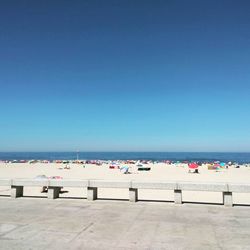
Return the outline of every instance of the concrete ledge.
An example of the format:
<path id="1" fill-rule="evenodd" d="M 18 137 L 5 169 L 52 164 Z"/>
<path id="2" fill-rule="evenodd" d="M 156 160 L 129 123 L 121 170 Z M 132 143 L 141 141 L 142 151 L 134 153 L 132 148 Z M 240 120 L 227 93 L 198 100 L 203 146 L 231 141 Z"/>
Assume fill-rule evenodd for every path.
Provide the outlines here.
<path id="1" fill-rule="evenodd" d="M 89 180 L 89 187 L 106 188 L 130 188 L 131 186 L 131 181 L 121 180 Z"/>
<path id="2" fill-rule="evenodd" d="M 15 186 L 40 186 L 38 187 L 44 186 L 48 186 L 49 184 L 49 180 L 41 180 L 25 179 L 13 179 L 12 181 L 12 185 Z"/>
<path id="3" fill-rule="evenodd" d="M 177 184 L 176 182 L 164 181 L 132 181 L 132 185 L 131 188 L 149 189 L 159 189 L 172 190 L 177 189 Z"/>
<path id="4" fill-rule="evenodd" d="M 250 186 L 249 182 L 248 184 L 232 183 L 230 184 L 228 184 L 228 191 L 231 192 L 247 193 L 250 193 Z"/>
<path id="5" fill-rule="evenodd" d="M 49 186 L 58 187 L 77 187 L 81 188 L 84 187 L 88 187 L 88 180 L 81 180 L 77 179 L 63 180 L 64 179 L 60 180 L 53 179 L 49 180 Z"/>
<path id="6" fill-rule="evenodd" d="M 221 192 L 223 197 L 223 204 L 226 206 L 233 206 L 233 192 L 244 193 L 250 193 L 250 183 L 234 183 L 204 182 L 170 181 L 157 180 L 153 181 L 121 180 L 100 180 L 62 179 L 18 179 L 0 179 L 0 186 L 11 186 L 11 197 L 14 198 L 22 197 L 23 193 L 24 187 L 30 187 L 34 186 L 39 187 L 48 187 L 48 199 L 54 199 L 58 198 L 62 187 L 66 187 L 87 188 L 87 199 L 94 202 L 98 197 L 98 188 L 126 188 L 129 192 L 129 200 L 135 203 L 138 199 L 138 189 L 173 190 L 174 194 L 174 200 L 175 204 L 182 204 L 182 195 L 183 191 L 198 191 L 217 192 Z"/>
<path id="7" fill-rule="evenodd" d="M 0 186 L 11 186 L 12 184 L 12 180 L 10 179 L 0 179 Z"/>
<path id="8" fill-rule="evenodd" d="M 187 191 L 203 191 L 220 192 L 227 192 L 228 190 L 228 185 L 225 183 L 220 183 L 196 182 L 178 182 L 178 190 Z"/>

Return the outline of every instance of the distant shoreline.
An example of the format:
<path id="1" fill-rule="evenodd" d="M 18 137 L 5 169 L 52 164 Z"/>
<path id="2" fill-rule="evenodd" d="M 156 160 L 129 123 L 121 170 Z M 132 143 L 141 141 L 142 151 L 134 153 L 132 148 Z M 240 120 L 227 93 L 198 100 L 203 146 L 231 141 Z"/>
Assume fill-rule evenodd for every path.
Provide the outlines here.
<path id="1" fill-rule="evenodd" d="M 241 153 L 237 152 L 198 152 L 0 152 L 0 160 L 4 161 L 7 160 L 11 161 L 16 160 L 47 160 L 51 161 L 56 160 L 75 160 L 79 159 L 90 160 L 140 160 L 163 161 L 165 160 L 176 161 L 194 161 L 207 162 L 216 161 L 244 163 L 250 163 L 250 153 L 244 152 Z"/>

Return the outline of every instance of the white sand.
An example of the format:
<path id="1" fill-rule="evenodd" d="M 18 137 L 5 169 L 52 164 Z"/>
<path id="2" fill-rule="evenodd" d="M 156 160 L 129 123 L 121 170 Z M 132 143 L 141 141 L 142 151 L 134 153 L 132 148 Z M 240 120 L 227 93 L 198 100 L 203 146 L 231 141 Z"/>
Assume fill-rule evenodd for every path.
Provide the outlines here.
<path id="1" fill-rule="evenodd" d="M 65 167 L 65 164 L 47 163 L 37 163 L 33 164 L 25 163 L 0 163 L 0 178 L 33 178 L 38 175 L 55 176 L 61 176 L 65 179 L 88 179 L 125 180 L 172 180 L 195 181 L 206 181 L 225 182 L 248 183 L 250 179 L 250 167 L 245 167 L 237 168 L 231 167 L 228 169 L 224 169 L 217 172 L 214 170 L 208 170 L 206 166 L 199 167 L 200 174 L 189 174 L 187 166 L 181 166 L 169 165 L 162 163 L 144 165 L 151 167 L 151 171 L 142 171 L 138 172 L 136 165 L 130 165 L 131 174 L 123 174 L 117 169 L 109 169 L 109 165 L 98 166 L 89 164 L 85 164 L 85 168 L 79 164 L 69 164 L 70 169 L 59 169 Z M 222 194 L 213 192 L 195 192 L 187 191 L 183 193 L 183 201 L 218 202 L 222 203 Z M 173 191 L 155 190 L 139 190 L 139 199 L 146 200 L 154 199 L 165 200 L 173 200 Z M 99 198 L 107 198 L 128 199 L 128 190 L 124 189 L 100 189 L 98 195 Z M 65 192 L 59 196 L 63 197 L 86 197 L 86 190 L 64 187 Z M 243 204 L 250 204 L 250 194 L 233 194 L 234 203 Z M 46 196 L 46 194 L 41 194 L 39 188 L 25 188 L 24 195 L 31 196 Z M 0 195 L 5 195 L 9 194 L 9 189 L 6 187 L 0 187 Z"/>

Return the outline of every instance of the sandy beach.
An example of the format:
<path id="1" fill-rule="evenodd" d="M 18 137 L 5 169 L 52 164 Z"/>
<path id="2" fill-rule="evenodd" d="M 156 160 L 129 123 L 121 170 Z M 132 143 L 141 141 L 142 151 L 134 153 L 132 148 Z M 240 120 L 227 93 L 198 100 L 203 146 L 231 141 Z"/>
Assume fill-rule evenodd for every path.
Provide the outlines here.
<path id="1" fill-rule="evenodd" d="M 193 181 L 200 182 L 204 181 L 244 183 L 248 183 L 250 178 L 250 167 L 241 166 L 240 168 L 235 168 L 235 166 L 231 166 L 227 169 L 213 170 L 208 170 L 207 166 L 205 165 L 199 167 L 199 174 L 188 173 L 188 168 L 187 164 L 168 164 L 164 163 L 148 164 L 146 166 L 152 169 L 149 171 L 138 171 L 137 167 L 133 164 L 129 165 L 130 174 L 124 174 L 118 169 L 110 169 L 108 164 L 103 164 L 99 166 L 92 164 L 67 164 L 71 169 L 65 169 L 65 164 L 51 163 L 36 163 L 32 164 L 28 163 L 0 163 L 0 178 L 34 178 L 39 175 L 54 176 L 60 176 L 64 179 L 94 179 L 117 180 L 164 180 Z M 213 192 L 201 192 L 185 191 L 183 194 L 183 200 L 189 202 L 201 202 L 222 203 L 222 194 Z M 151 200 L 153 197 L 163 201 L 173 201 L 173 192 L 164 190 L 139 190 L 139 200 Z M 116 199 L 128 199 L 128 190 L 124 189 L 107 189 L 103 188 L 99 190 L 98 198 L 103 199 L 107 198 Z M 86 198 L 86 191 L 78 188 L 67 188 L 65 187 L 60 197 L 82 198 Z M 248 194 L 242 194 L 234 193 L 233 196 L 234 202 L 238 204 L 250 204 L 250 198 Z M 25 196 L 31 196 L 46 197 L 46 193 L 41 193 L 40 188 L 36 188 L 25 188 L 24 193 Z M 0 195 L 2 196 L 9 195 L 9 188 L 5 187 L 0 187 Z"/>

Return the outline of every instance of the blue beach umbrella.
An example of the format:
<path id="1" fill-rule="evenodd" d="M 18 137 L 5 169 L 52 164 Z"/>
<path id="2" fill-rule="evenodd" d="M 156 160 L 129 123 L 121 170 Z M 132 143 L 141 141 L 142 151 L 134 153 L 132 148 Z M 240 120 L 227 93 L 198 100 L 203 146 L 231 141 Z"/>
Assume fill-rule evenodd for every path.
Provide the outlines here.
<path id="1" fill-rule="evenodd" d="M 126 173 L 128 173 L 129 167 L 127 166 L 122 166 L 120 169 L 121 172 L 125 174 Z"/>

